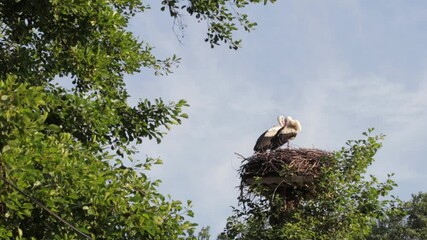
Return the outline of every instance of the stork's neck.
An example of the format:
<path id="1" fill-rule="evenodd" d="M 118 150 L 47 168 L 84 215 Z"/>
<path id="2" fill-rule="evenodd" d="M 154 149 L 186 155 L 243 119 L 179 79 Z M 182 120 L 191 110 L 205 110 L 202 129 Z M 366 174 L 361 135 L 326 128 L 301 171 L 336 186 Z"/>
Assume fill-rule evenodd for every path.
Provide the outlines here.
<path id="1" fill-rule="evenodd" d="M 277 120 L 279 124 L 279 126 L 284 126 L 285 124 L 285 117 L 281 115 L 277 118 Z"/>

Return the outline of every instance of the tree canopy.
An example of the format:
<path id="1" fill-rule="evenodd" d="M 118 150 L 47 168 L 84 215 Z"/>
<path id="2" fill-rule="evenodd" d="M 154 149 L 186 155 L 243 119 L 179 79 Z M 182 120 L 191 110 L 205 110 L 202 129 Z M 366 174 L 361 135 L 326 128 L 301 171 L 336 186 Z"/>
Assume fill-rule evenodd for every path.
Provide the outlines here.
<path id="1" fill-rule="evenodd" d="M 190 201 L 185 204 L 159 194 L 156 188 L 161 181 L 148 179 L 145 173 L 154 164 L 161 163 L 160 159 L 133 160 L 134 146 L 143 142 L 147 138 L 160 142 L 166 129 L 181 122 L 187 116 L 182 110 L 189 105 L 184 100 L 166 103 L 160 98 L 151 101 L 144 99 L 134 106 L 129 105 L 124 76 L 152 68 L 156 74 L 169 74 L 173 65 L 179 62 L 178 56 L 159 60 L 152 52 L 152 46 L 142 40 L 138 40 L 127 28 L 129 20 L 136 14 L 141 14 L 150 9 L 149 5 L 139 0 L 126 0 L 112 1 L 104 0 L 66 1 L 50 0 L 12 0 L 0 2 L 0 213 L 0 238 L 41 239 L 75 239 L 83 236 L 100 239 L 175 239 L 192 237 L 195 224 L 186 219 L 192 216 Z M 208 23 L 206 40 L 212 47 L 224 43 L 233 49 L 238 48 L 240 41 L 233 38 L 233 34 L 240 27 L 249 32 L 255 25 L 240 10 L 249 4 L 275 2 L 255 0 L 223 1 L 169 1 L 162 1 L 162 10 L 176 20 L 186 14 Z M 53 80 L 70 81 L 73 87 L 67 89 Z M 34 199 L 60 217 L 55 218 L 36 203 Z M 77 231 L 62 223 L 59 218 L 71 224 Z M 123 164 L 124 160 L 129 161 L 131 166 Z"/>
<path id="2" fill-rule="evenodd" d="M 368 238 L 372 240 L 380 239 L 393 240 L 391 239 L 414 240 L 418 240 L 427 239 L 427 193 L 421 192 L 420 193 L 412 195 L 412 199 L 406 202 L 400 202 L 394 206 L 388 209 L 385 218 L 378 220 L 371 233 Z"/>
<path id="3" fill-rule="evenodd" d="M 228 218 L 227 224 L 219 239 L 301 239 L 365 239 L 370 233 L 377 219 L 382 219 L 386 214 L 388 207 L 395 203 L 395 199 L 383 199 L 396 185 L 390 177 L 384 182 L 379 181 L 374 175 L 366 176 L 366 169 L 374 160 L 374 156 L 381 146 L 383 135 L 371 136 L 372 128 L 365 135 L 366 139 L 351 140 L 346 143 L 347 146 L 338 151 L 331 157 L 323 160 L 328 162 L 322 166 L 322 173 L 311 188 L 313 193 L 306 197 L 296 189 L 295 194 L 299 194 L 300 201 L 297 207 L 287 211 L 283 212 L 284 199 L 277 194 L 267 196 L 263 193 L 266 186 L 262 184 L 258 184 L 253 187 L 244 187 L 238 199 L 240 205 L 234 208 L 234 214 Z M 287 168 L 283 165 L 285 173 Z"/>

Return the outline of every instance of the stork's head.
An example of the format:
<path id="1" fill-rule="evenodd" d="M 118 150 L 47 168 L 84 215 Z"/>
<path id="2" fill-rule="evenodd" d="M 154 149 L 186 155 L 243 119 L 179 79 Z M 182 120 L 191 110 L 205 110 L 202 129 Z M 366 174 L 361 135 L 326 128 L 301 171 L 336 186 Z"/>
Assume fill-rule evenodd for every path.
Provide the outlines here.
<path id="1" fill-rule="evenodd" d="M 284 119 L 284 126 L 289 126 L 293 120 L 292 117 L 288 116 Z"/>
<path id="2" fill-rule="evenodd" d="M 291 128 L 294 128 L 297 132 L 301 131 L 302 128 L 300 122 L 297 120 L 295 120 L 291 117 L 289 116 L 285 118 L 285 122 L 286 126 L 291 126 Z"/>

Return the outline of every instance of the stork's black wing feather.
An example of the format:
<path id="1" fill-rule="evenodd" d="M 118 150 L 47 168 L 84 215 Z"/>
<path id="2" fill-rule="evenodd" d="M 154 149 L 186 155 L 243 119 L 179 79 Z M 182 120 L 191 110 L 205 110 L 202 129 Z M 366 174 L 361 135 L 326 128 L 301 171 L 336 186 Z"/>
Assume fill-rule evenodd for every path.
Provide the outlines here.
<path id="1" fill-rule="evenodd" d="M 273 137 L 267 137 L 265 136 L 268 131 L 269 130 L 267 130 L 258 138 L 256 143 L 254 147 L 254 151 L 257 152 L 264 152 L 270 149 L 271 143 L 271 141 Z"/>
<path id="2" fill-rule="evenodd" d="M 295 137 L 296 137 L 297 133 L 293 132 L 289 133 L 280 133 L 280 130 L 271 140 L 271 150 L 274 150 L 278 148 L 286 143 L 291 139 Z"/>

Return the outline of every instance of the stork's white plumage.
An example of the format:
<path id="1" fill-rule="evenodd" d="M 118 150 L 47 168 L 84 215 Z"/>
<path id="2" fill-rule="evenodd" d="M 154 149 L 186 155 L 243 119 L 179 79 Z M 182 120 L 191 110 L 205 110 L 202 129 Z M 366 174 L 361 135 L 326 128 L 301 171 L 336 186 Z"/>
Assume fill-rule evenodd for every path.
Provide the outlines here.
<path id="1" fill-rule="evenodd" d="M 279 125 L 273 127 L 267 130 L 258 138 L 256 143 L 254 147 L 254 151 L 257 152 L 264 152 L 270 149 L 272 144 L 272 140 L 280 130 L 284 127 L 285 123 L 285 117 L 281 115 L 277 119 L 279 123 Z"/>
<path id="2" fill-rule="evenodd" d="M 288 148 L 289 146 L 289 141 L 294 139 L 297 135 L 302 129 L 300 122 L 298 120 L 292 119 L 293 118 L 289 116 L 285 118 L 285 120 L 284 127 L 280 129 L 271 141 L 272 145 L 270 149 L 272 150 L 276 149 L 285 144 L 288 143 Z"/>

